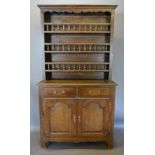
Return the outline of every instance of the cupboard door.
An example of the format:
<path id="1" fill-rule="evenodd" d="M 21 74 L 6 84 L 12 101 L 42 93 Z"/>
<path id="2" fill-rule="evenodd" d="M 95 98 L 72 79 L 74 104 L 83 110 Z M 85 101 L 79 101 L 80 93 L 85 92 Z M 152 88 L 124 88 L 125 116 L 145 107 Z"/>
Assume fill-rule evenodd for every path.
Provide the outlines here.
<path id="1" fill-rule="evenodd" d="M 76 102 L 75 100 L 67 99 L 45 99 L 43 105 L 44 103 L 44 114 L 45 124 L 44 129 L 46 136 L 53 137 L 60 137 L 64 136 L 66 137 L 70 137 L 76 134 L 76 122 L 75 118 L 76 110 Z"/>
<path id="2" fill-rule="evenodd" d="M 102 137 L 100 136 L 104 137 L 107 135 L 110 130 L 110 119 L 111 105 L 109 101 L 110 100 L 102 99 L 86 99 L 88 100 L 83 99 L 81 100 L 79 100 L 78 107 L 78 133 L 80 136 L 89 137 L 95 137 L 97 136 Z"/>

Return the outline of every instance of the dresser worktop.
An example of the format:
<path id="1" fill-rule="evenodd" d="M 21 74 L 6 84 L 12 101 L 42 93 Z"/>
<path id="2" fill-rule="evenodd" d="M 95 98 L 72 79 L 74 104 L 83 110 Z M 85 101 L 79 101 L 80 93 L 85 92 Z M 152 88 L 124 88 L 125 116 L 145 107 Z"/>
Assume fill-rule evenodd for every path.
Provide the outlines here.
<path id="1" fill-rule="evenodd" d="M 108 81 L 102 80 L 43 80 L 39 82 L 38 85 L 41 86 L 66 86 L 64 85 L 71 86 L 103 86 L 108 85 L 106 86 L 110 85 L 117 86 L 117 84 L 115 82 L 107 80 Z"/>

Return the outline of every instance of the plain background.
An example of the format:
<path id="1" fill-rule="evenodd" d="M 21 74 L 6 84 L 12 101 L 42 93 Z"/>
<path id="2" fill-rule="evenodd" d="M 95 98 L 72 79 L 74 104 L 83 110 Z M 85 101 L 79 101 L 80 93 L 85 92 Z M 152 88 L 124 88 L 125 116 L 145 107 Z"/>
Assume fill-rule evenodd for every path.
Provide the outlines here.
<path id="1" fill-rule="evenodd" d="M 125 0 L 125 15 L 124 19 L 125 31 L 124 35 L 125 40 L 124 49 L 125 53 L 124 57 L 125 59 L 124 63 L 125 105 L 124 111 L 125 119 L 125 155 L 150 155 L 155 154 L 154 144 L 155 136 L 155 103 L 155 95 L 154 91 L 155 85 L 154 78 L 155 80 L 155 43 L 154 39 L 155 33 L 154 6 L 154 1 L 150 0 L 145 1 L 137 0 Z M 30 154 L 30 79 L 30 1 L 24 0 L 5 1 L 1 1 L 0 17 L 1 21 L 0 36 L 0 69 L 1 73 L 0 80 L 0 92 L 1 96 L 0 105 L 0 119 L 1 125 L 0 131 L 1 142 L 0 140 L 1 154 L 9 155 L 12 154 L 21 155 L 26 155 Z M 7 57 L 7 63 L 5 62 Z"/>
<path id="2" fill-rule="evenodd" d="M 112 73 L 112 80 L 116 82 L 118 86 L 116 90 L 116 96 L 115 117 L 115 126 L 123 126 L 124 118 L 124 64 L 124 7 L 123 0 L 58 0 L 54 1 L 48 0 L 31 0 L 30 13 L 31 13 L 30 20 L 31 25 L 30 26 L 30 120 L 31 128 L 39 128 L 39 105 L 38 88 L 36 84 L 40 81 L 44 79 L 44 71 L 43 73 L 44 61 L 43 52 L 41 49 L 42 45 L 41 44 L 41 38 L 42 40 L 41 31 L 40 10 L 37 6 L 37 4 L 111 4 L 118 5 L 115 15 L 114 39 L 113 48 L 113 52 Z"/>

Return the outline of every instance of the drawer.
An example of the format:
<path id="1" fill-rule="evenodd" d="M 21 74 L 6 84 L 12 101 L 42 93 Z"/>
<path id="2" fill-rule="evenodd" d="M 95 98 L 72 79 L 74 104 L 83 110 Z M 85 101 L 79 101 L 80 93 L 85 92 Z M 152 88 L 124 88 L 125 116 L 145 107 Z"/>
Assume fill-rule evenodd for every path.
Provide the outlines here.
<path id="1" fill-rule="evenodd" d="M 66 88 L 43 88 L 42 92 L 43 90 L 42 95 L 45 97 L 72 97 L 76 95 L 76 91 L 75 88 L 68 87 Z"/>
<path id="2" fill-rule="evenodd" d="M 85 87 L 87 88 L 79 88 L 79 96 L 84 97 L 106 97 L 110 96 L 110 91 L 111 89 L 107 87 L 105 88 L 90 87 Z"/>

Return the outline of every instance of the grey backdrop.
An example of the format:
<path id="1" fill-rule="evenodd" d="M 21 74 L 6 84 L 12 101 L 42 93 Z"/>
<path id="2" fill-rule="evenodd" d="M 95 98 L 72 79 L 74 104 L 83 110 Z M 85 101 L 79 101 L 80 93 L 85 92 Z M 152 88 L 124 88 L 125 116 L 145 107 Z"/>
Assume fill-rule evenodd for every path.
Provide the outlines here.
<path id="1" fill-rule="evenodd" d="M 117 89 L 116 90 L 116 95 L 115 116 L 115 126 L 123 126 L 124 118 L 124 50 L 124 7 L 123 0 L 57 0 L 56 3 L 59 4 L 113 4 L 118 5 L 118 8 L 116 9 L 115 22 L 114 38 L 113 47 L 113 53 L 112 74 L 112 78 L 118 85 Z M 50 0 L 31 0 L 31 5 L 30 9 L 31 13 L 30 15 L 31 20 L 30 31 L 30 63 L 30 125 L 31 129 L 35 129 L 34 128 L 38 129 L 39 127 L 39 115 L 38 88 L 36 84 L 44 78 L 43 67 L 44 60 L 43 57 L 43 51 L 41 51 L 41 30 L 40 11 L 38 7 L 37 8 L 37 4 L 54 4 L 54 2 Z"/>

